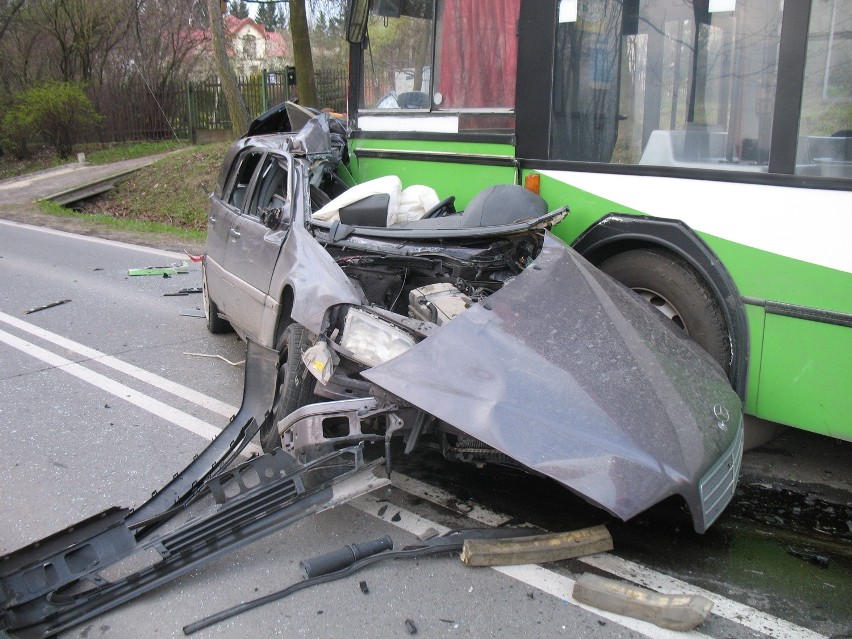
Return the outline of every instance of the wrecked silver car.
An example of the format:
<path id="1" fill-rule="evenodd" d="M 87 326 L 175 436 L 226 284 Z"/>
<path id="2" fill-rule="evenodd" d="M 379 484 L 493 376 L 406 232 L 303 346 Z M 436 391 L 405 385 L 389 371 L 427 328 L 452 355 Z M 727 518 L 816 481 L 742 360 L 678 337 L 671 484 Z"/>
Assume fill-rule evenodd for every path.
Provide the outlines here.
<path id="1" fill-rule="evenodd" d="M 301 465 L 343 446 L 402 437 L 406 455 L 419 446 L 432 446 L 454 461 L 516 465 L 551 478 L 618 518 L 627 519 L 673 495 L 683 496 L 698 532 L 705 532 L 732 498 L 741 457 L 743 437 L 741 403 L 719 366 L 681 331 L 637 296 L 588 263 L 546 230 L 567 214 L 567 208 L 547 212 L 545 201 L 520 186 L 500 185 L 484 190 L 461 212 L 425 186 L 403 188 L 394 175 L 356 186 L 348 180 L 346 134 L 342 123 L 322 113 L 313 117 L 292 107 L 268 113 L 254 131 L 295 128 L 297 132 L 247 135 L 231 147 L 212 198 L 203 280 L 208 327 L 216 333 L 231 326 L 247 340 L 279 353 L 273 417 L 260 432 L 264 450 L 281 449 Z"/>

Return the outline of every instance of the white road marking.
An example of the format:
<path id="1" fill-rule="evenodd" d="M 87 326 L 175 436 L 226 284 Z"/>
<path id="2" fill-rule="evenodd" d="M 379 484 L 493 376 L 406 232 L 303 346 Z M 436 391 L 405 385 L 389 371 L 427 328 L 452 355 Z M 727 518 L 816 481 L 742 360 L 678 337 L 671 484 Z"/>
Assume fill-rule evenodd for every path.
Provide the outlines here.
<path id="1" fill-rule="evenodd" d="M 520 565 L 491 568 L 498 572 L 551 595 L 567 603 L 574 605 L 652 639 L 706 638 L 708 636 L 696 631 L 682 632 L 664 629 L 643 621 L 603 611 L 575 601 L 572 596 L 574 580 L 537 565 Z M 367 494 L 348 503 L 362 511 L 418 536 L 430 528 L 441 534 L 448 532 L 448 528 L 428 520 L 395 505 L 390 505 L 375 494 Z"/>
<path id="2" fill-rule="evenodd" d="M 146 383 L 211 411 L 229 418 L 236 414 L 237 408 L 178 383 L 172 381 L 121 360 L 32 324 L 9 315 L 0 311 L 0 321 L 68 350 L 100 363 Z"/>
<path id="3" fill-rule="evenodd" d="M 125 401 L 157 416 L 188 431 L 210 440 L 220 433 L 220 428 L 168 405 L 74 362 L 1 330 L 0 331 L 0 341 L 73 376 L 97 387 Z M 259 447 L 250 443 L 245 452 L 261 452 Z"/>
<path id="4" fill-rule="evenodd" d="M 675 578 L 651 570 L 633 562 L 610 555 L 602 554 L 583 558 L 584 563 L 655 591 L 700 594 L 714 601 L 712 613 L 738 623 L 751 629 L 777 639 L 820 639 L 822 635 L 727 598 Z"/>
<path id="5" fill-rule="evenodd" d="M 147 247 L 113 240 L 109 240 L 101 238 L 76 234 L 54 229 L 6 220 L 0 220 L 0 224 L 17 227 L 31 231 L 35 231 L 48 234 L 60 236 L 66 238 L 135 251 L 148 253 L 177 260 L 180 259 L 187 259 L 187 254 Z"/>
<path id="6" fill-rule="evenodd" d="M 499 527 L 512 519 L 507 516 L 470 502 L 463 502 L 446 491 L 393 470 L 391 477 L 391 481 L 393 485 L 410 494 L 430 502 L 447 508 L 485 525 L 491 527 Z"/>

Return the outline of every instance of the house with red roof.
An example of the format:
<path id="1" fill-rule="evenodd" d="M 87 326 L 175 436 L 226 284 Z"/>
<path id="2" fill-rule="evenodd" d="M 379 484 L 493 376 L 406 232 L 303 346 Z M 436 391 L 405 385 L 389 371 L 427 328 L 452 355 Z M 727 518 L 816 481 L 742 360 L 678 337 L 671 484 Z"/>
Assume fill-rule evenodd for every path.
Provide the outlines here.
<path id="1" fill-rule="evenodd" d="M 267 30 L 265 26 L 248 17 L 241 19 L 228 14 L 224 21 L 225 32 L 229 40 L 228 53 L 238 74 L 249 76 L 259 72 L 263 69 L 281 69 L 293 61 L 290 44 L 280 32 Z"/>
<path id="2" fill-rule="evenodd" d="M 262 24 L 250 18 L 238 18 L 228 14 L 224 19 L 224 28 L 227 41 L 225 50 L 238 76 L 250 76 L 264 69 L 273 70 L 282 70 L 286 66 L 293 64 L 292 51 L 288 36 L 280 32 L 269 30 Z M 204 42 L 201 63 L 196 73 L 197 77 L 215 75 L 215 66 L 213 61 L 212 38 L 208 31 L 198 40 Z"/>

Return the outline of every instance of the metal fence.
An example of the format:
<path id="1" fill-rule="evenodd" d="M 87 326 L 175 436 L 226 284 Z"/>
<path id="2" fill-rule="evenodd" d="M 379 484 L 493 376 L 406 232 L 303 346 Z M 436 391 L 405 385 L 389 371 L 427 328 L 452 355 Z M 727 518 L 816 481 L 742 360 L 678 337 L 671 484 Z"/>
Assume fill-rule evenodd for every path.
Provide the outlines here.
<path id="1" fill-rule="evenodd" d="M 230 133 L 231 123 L 222 89 L 218 79 L 161 86 L 152 86 L 139 76 L 128 78 L 118 85 L 105 85 L 92 93 L 93 102 L 103 117 L 102 125 L 88 133 L 89 141 L 111 142 L 146 139 L 165 139 L 175 137 L 195 141 L 201 133 L 208 131 Z M 264 72 L 251 77 L 238 79 L 239 87 L 252 118 L 280 102 L 298 98 L 298 74 L 291 68 Z M 347 78 L 345 68 L 324 68 L 315 71 L 319 105 L 337 112 L 345 111 Z"/>

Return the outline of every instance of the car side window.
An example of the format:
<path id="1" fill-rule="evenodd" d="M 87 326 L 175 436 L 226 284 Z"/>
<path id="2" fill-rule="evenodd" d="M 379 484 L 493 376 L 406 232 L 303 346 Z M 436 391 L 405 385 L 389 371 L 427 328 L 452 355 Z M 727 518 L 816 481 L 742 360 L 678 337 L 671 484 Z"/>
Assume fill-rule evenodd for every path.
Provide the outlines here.
<path id="1" fill-rule="evenodd" d="M 245 203 L 248 190 L 252 177 L 263 155 L 261 152 L 249 152 L 244 154 L 239 158 L 237 167 L 230 179 L 225 200 L 230 205 L 241 210 Z"/>
<path id="2" fill-rule="evenodd" d="M 246 209 L 245 214 L 256 218 L 263 223 L 269 226 L 276 226 L 283 220 L 289 219 L 290 209 L 290 200 L 288 192 L 288 173 L 285 160 L 269 155 L 265 160 L 260 170 L 252 196 L 252 201 Z"/>

